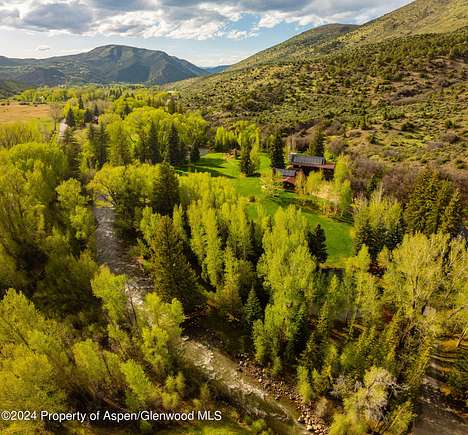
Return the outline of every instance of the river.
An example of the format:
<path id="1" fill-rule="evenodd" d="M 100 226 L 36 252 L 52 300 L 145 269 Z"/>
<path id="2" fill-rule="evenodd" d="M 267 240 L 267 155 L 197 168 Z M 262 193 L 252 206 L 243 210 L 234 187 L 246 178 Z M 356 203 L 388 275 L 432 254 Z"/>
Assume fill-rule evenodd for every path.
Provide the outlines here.
<path id="1" fill-rule="evenodd" d="M 184 358 L 197 371 L 214 386 L 221 395 L 234 405 L 253 417 L 262 418 L 279 434 L 291 435 L 308 433 L 303 425 L 297 423 L 299 413 L 294 404 L 286 399 L 278 401 L 254 378 L 238 370 L 238 363 L 216 348 L 189 337 L 184 337 L 182 344 Z M 118 235 L 114 228 L 114 210 L 108 207 L 95 207 L 93 211 L 97 222 L 96 237 L 97 263 L 107 265 L 114 274 L 125 274 L 127 278 L 127 293 L 134 303 L 141 303 L 143 295 L 153 288 L 151 280 L 145 273 L 142 267 L 129 256 L 129 247 Z M 418 417 L 413 431 L 414 435 L 468 435 L 468 427 L 465 421 L 450 409 L 444 407 L 430 389 L 425 389 L 420 399 Z"/>

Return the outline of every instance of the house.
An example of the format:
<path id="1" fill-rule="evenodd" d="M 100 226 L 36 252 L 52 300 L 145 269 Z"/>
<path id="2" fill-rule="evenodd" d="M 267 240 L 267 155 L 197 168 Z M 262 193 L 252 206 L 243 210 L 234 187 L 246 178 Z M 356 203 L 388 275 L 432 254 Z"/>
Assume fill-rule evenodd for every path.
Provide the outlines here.
<path id="1" fill-rule="evenodd" d="M 276 168 L 275 171 L 276 176 L 280 178 L 285 188 L 294 188 L 295 184 L 295 179 L 297 172 L 297 170 L 293 169 L 280 169 Z"/>
<path id="2" fill-rule="evenodd" d="M 316 156 L 310 156 L 302 154 L 296 153 L 290 153 L 289 158 L 290 168 L 297 170 L 301 170 L 306 176 L 312 171 L 316 171 L 321 170 L 323 173 L 325 178 L 328 179 L 332 178 L 334 173 L 335 165 L 334 163 L 327 163 L 324 157 Z"/>
<path id="3" fill-rule="evenodd" d="M 333 178 L 334 171 L 335 167 L 335 163 L 327 163 L 324 157 L 315 156 L 311 156 L 295 153 L 291 153 L 289 156 L 289 160 L 290 166 L 286 169 L 275 168 L 275 174 L 283 184 L 285 188 L 290 188 L 294 189 L 296 177 L 299 172 L 301 172 L 305 175 L 307 175 L 312 171 L 322 171 L 325 178 L 329 179 Z"/>

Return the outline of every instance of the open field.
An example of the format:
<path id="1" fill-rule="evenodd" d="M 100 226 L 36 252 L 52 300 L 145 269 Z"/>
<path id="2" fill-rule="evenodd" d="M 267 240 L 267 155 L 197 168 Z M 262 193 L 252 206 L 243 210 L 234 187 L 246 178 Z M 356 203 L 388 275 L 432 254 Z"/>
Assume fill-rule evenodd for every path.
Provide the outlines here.
<path id="1" fill-rule="evenodd" d="M 36 106 L 32 105 L 23 105 L 12 103 L 12 104 L 0 106 L 0 124 L 11 122 L 21 121 L 25 121 L 33 119 L 41 119 L 50 118 L 49 111 L 49 106 L 45 104 Z"/>
<path id="2" fill-rule="evenodd" d="M 251 198 L 252 203 L 251 212 L 255 214 L 255 204 L 261 204 L 272 216 L 279 207 L 293 204 L 302 209 L 303 212 L 313 228 L 319 223 L 326 233 L 328 253 L 329 257 L 327 263 L 328 266 L 337 267 L 343 266 L 343 260 L 352 254 L 352 242 L 350 233 L 351 227 L 349 224 L 337 221 L 322 215 L 302 206 L 298 203 L 296 194 L 292 192 L 283 191 L 278 198 L 271 198 L 262 190 L 260 177 L 245 177 L 240 172 L 238 160 L 230 159 L 225 159 L 224 153 L 209 153 L 202 157 L 193 170 L 208 172 L 213 176 L 224 176 L 230 179 L 239 194 Z M 261 159 L 260 172 L 263 172 L 269 168 L 269 159 L 266 155 L 262 154 Z"/>

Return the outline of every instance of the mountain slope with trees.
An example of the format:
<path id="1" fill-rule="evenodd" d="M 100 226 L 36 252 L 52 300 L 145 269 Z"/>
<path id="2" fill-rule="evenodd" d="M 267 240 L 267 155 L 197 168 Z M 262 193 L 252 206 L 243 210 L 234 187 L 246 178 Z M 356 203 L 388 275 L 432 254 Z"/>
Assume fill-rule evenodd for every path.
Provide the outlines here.
<path id="1" fill-rule="evenodd" d="M 96 48 L 86 53 L 42 59 L 12 59 L 0 56 L 0 79 L 10 79 L 30 85 L 55 85 L 67 83 L 99 83 L 103 84 L 116 82 L 127 83 L 144 83 L 152 85 L 167 83 L 208 74 L 205 70 L 196 66 L 185 60 L 171 56 L 164 52 L 119 45 L 109 45 Z"/>
<path id="2" fill-rule="evenodd" d="M 232 66 L 230 70 L 240 69 L 253 66 L 257 64 L 266 63 L 285 62 L 293 60 L 298 60 L 304 56 L 310 56 L 323 54 L 329 50 L 331 45 L 338 37 L 348 33 L 358 26 L 347 24 L 328 24 L 304 32 L 281 43 L 258 53 Z"/>
<path id="3" fill-rule="evenodd" d="M 467 25 L 467 14 L 468 2 L 464 0 L 444 0 L 440 1 L 428 0 L 417 0 L 399 9 L 360 26 L 336 23 L 323 25 L 306 31 L 283 42 L 260 52 L 232 66 L 231 70 L 244 68 L 266 63 L 283 63 L 287 62 L 309 60 L 318 56 L 332 53 L 345 48 L 352 48 L 358 45 L 374 44 L 387 40 L 407 36 L 451 32 L 461 28 Z"/>
<path id="4" fill-rule="evenodd" d="M 378 43 L 352 47 L 326 55 L 281 63 L 265 63 L 204 78 L 180 82 L 171 87 L 179 91 L 184 104 L 192 109 L 203 109 L 216 123 L 225 124 L 240 118 L 255 121 L 265 129 L 279 129 L 288 134 L 304 133 L 307 143 L 309 129 L 320 126 L 325 133 L 328 151 L 335 146 L 371 160 L 371 164 L 412 162 L 412 167 L 430 162 L 451 171 L 466 175 L 467 159 L 465 150 L 467 125 L 466 120 L 467 96 L 466 87 L 468 26 L 450 33 L 419 35 L 386 40 Z"/>
<path id="5" fill-rule="evenodd" d="M 467 25 L 467 18 L 468 2 L 465 0 L 417 0 L 397 10 L 385 15 L 362 26 L 339 39 L 348 44 L 363 44 L 380 42 L 389 39 L 407 36 L 436 33 L 442 33 L 454 31 Z"/>

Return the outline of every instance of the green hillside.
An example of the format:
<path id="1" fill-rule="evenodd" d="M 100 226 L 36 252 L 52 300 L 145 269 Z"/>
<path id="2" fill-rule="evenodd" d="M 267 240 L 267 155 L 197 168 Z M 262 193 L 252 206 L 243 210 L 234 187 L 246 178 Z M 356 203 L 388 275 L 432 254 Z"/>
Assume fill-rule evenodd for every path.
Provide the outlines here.
<path id="1" fill-rule="evenodd" d="M 337 51 L 341 49 L 353 47 L 357 45 L 378 43 L 388 39 L 425 34 L 451 32 L 468 25 L 468 0 L 417 0 L 407 5 L 361 26 L 356 26 L 348 24 L 329 24 L 306 31 L 275 46 L 262 51 L 232 66 L 231 70 L 244 68 L 264 63 L 280 63 L 294 61 L 301 61 Z"/>
<path id="2" fill-rule="evenodd" d="M 264 63 L 285 62 L 295 60 L 299 60 L 305 56 L 309 57 L 313 55 L 318 55 L 326 53 L 330 48 L 330 46 L 336 38 L 351 31 L 358 26 L 343 24 L 329 24 L 312 29 L 302 33 L 280 44 L 262 51 L 232 66 L 230 69 L 238 69 L 252 66 L 256 64 Z"/>
<path id="3" fill-rule="evenodd" d="M 413 35 L 450 32 L 468 25 L 468 0 L 417 0 L 397 10 L 383 16 L 364 25 L 340 38 L 340 42 L 347 44 L 363 44 L 380 42 L 387 39 Z"/>
<path id="4" fill-rule="evenodd" d="M 14 95 L 20 92 L 24 89 L 24 86 L 14 81 L 8 80 L 0 80 L 0 99 L 2 98 L 6 98 Z"/>
<path id="5" fill-rule="evenodd" d="M 279 128 L 286 132 L 297 132 L 312 126 L 319 122 L 325 126 L 329 143 L 337 139 L 342 140 L 349 149 L 375 161 L 396 163 L 409 161 L 424 163 L 433 162 L 454 171 L 464 171 L 468 163 L 464 149 L 466 145 L 467 117 L 466 66 L 468 27 L 451 33 L 426 35 L 395 39 L 365 46 L 345 49 L 330 55 L 308 60 L 274 64 L 262 64 L 209 77 L 181 82 L 173 87 L 180 91 L 182 100 L 190 108 L 204 110 L 217 123 L 229 123 L 238 119 L 256 120 L 266 130 Z"/>

